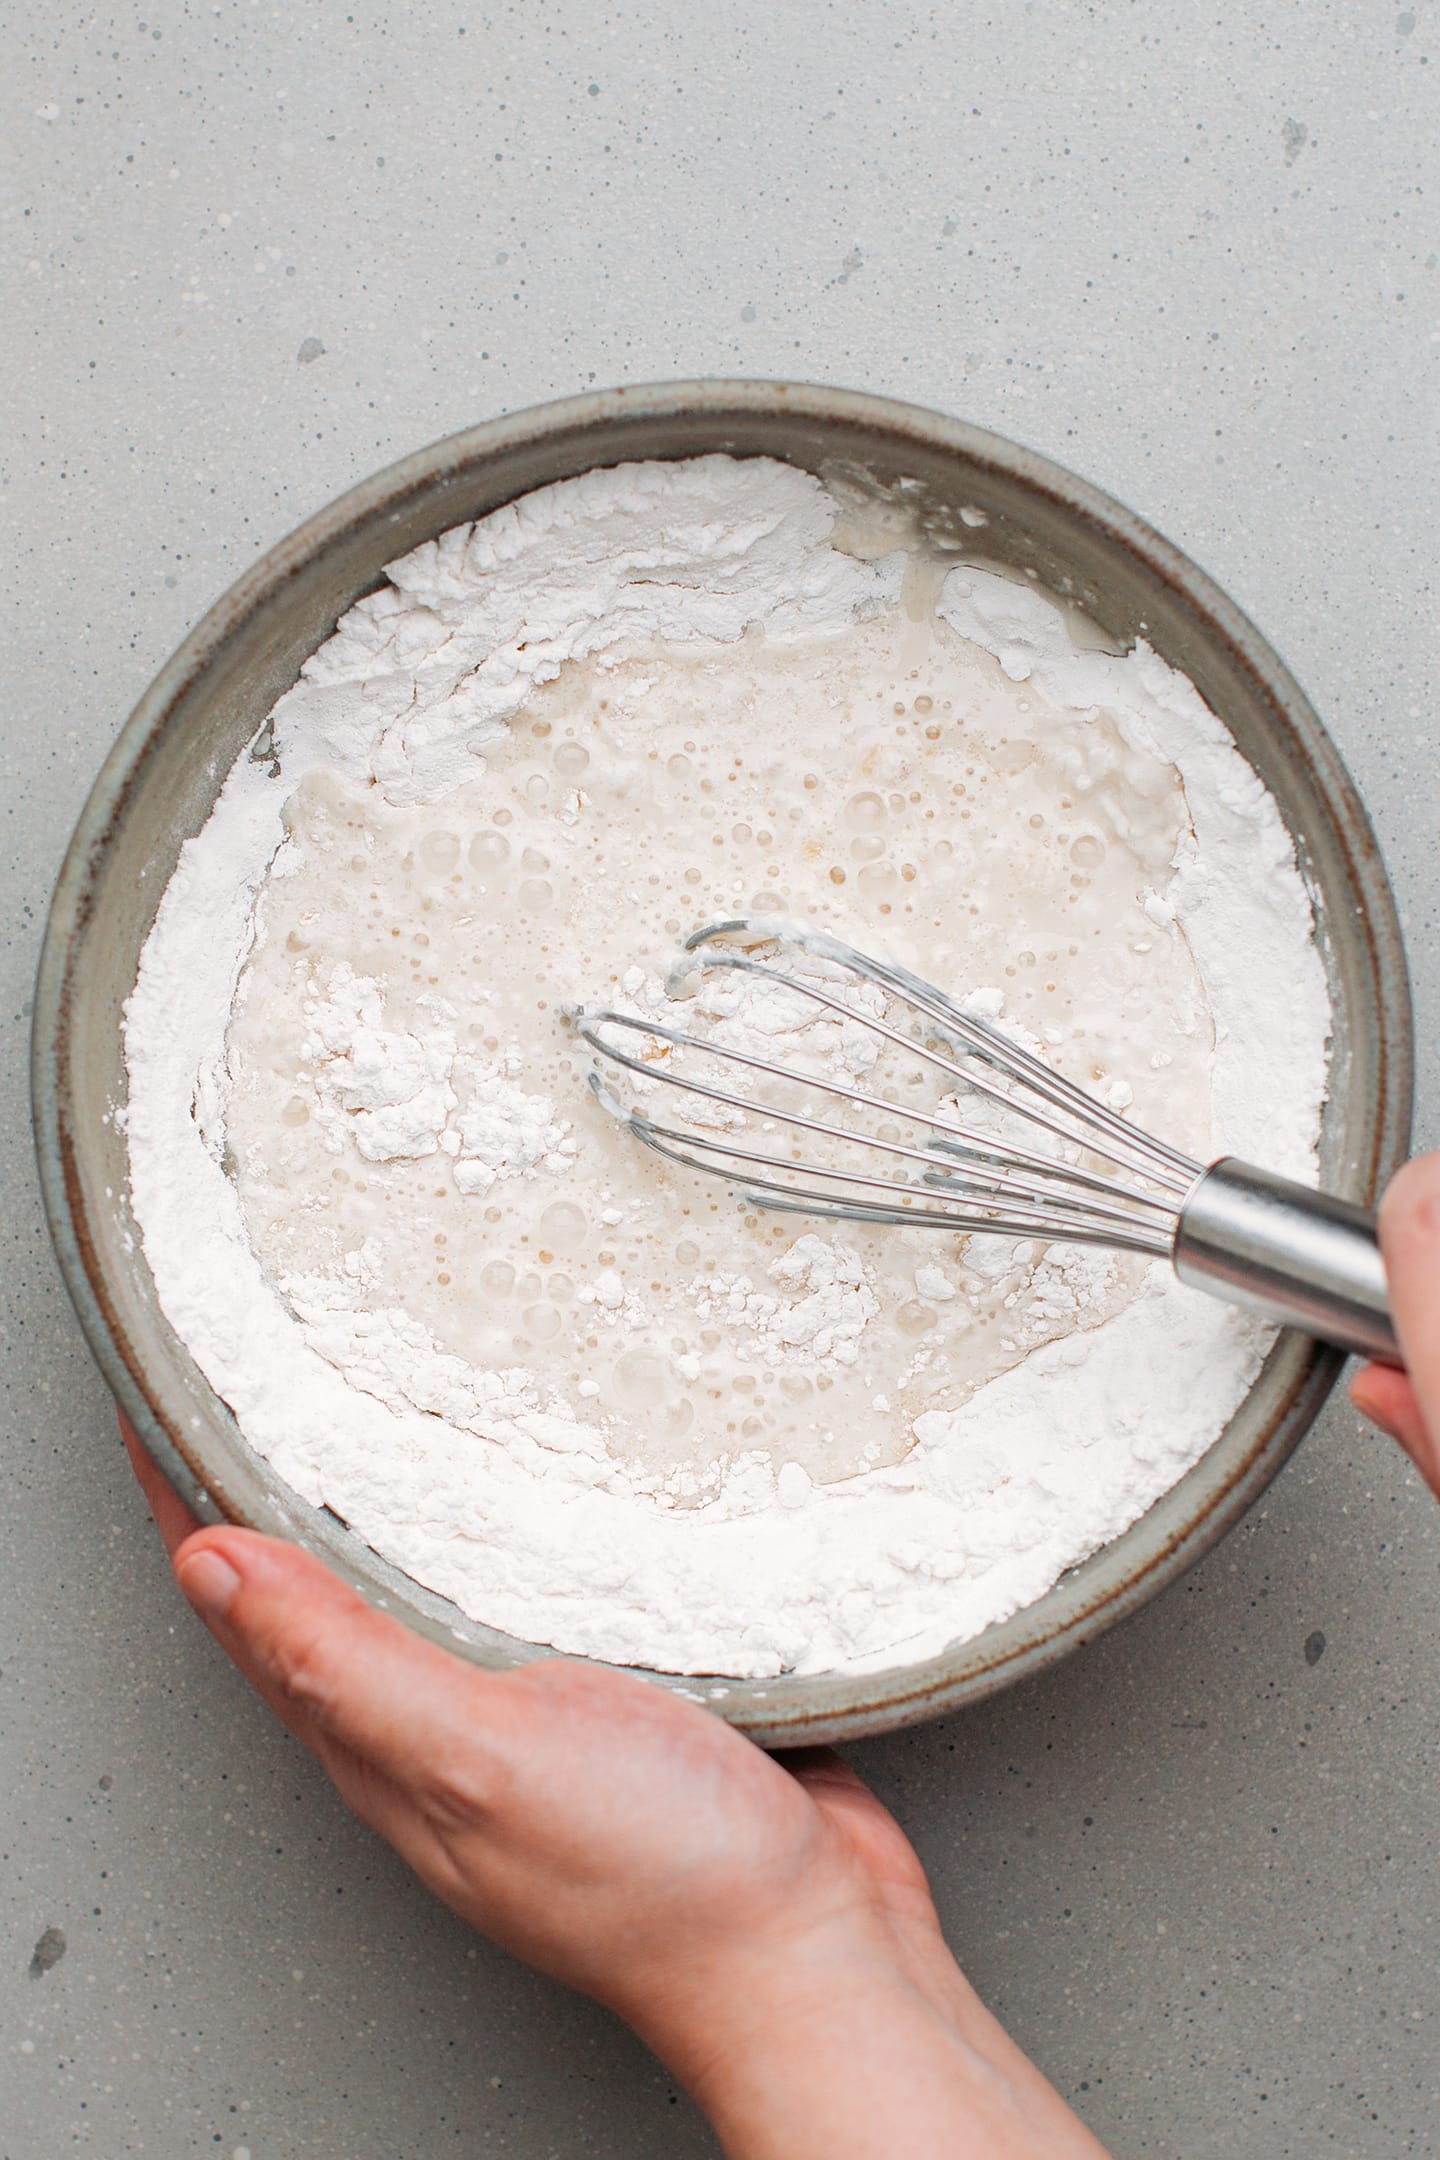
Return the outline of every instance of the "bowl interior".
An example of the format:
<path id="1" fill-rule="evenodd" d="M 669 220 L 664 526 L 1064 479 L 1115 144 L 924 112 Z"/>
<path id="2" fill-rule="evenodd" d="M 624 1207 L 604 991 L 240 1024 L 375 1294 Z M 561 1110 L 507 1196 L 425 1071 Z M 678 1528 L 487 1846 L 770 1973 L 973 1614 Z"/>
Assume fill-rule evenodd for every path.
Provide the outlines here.
<path id="1" fill-rule="evenodd" d="M 599 465 L 716 451 L 781 458 L 841 485 L 903 493 L 940 543 L 1029 579 L 1082 608 L 1121 645 L 1142 636 L 1192 680 L 1276 797 L 1312 895 L 1336 1025 L 1321 1149 L 1323 1179 L 1341 1195 L 1366 1201 L 1405 1154 L 1410 1112 L 1409 1001 L 1398 922 L 1374 838 L 1340 759 L 1294 681 L 1247 620 L 1195 567 L 1119 505 L 1032 452 L 934 414 L 852 393 L 776 384 L 711 382 L 602 393 L 517 415 L 437 444 L 364 483 L 282 542 L 221 599 L 164 669 L 128 723 L 87 804 L 56 890 L 37 992 L 34 1041 L 37 1134 L 46 1204 L 67 1284 L 108 1381 L 173 1480 L 209 1519 L 228 1518 L 305 1542 L 371 1598 L 481 1664 L 500 1667 L 548 1653 L 472 1621 L 380 1558 L 333 1517 L 297 1499 L 250 1448 L 161 1312 L 129 1207 L 124 1135 L 114 1111 L 126 1101 L 120 1013 L 179 846 L 203 825 L 226 773 L 337 619 L 407 548 L 530 490 Z M 873 1671 L 754 1682 L 656 1679 L 706 1701 L 769 1745 L 838 1739 L 915 1720 L 979 1696 L 1054 1658 L 1138 1605 L 1215 1541 L 1273 1476 L 1321 1404 L 1341 1364 L 1339 1354 L 1285 1335 L 1215 1447 L 1135 1524 L 1014 1618 L 939 1656 Z"/>

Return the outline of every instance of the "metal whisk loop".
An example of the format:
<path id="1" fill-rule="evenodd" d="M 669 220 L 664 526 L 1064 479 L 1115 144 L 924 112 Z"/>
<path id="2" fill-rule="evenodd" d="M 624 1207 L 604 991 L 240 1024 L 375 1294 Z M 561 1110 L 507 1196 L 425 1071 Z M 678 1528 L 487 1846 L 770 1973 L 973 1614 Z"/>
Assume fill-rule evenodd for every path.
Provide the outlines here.
<path id="1" fill-rule="evenodd" d="M 872 1223 L 1066 1239 L 1168 1254 L 1181 1200 L 1201 1172 L 1187 1157 L 1137 1131 L 985 1023 L 900 968 L 872 960 L 830 936 L 757 916 L 708 925 L 686 941 L 693 961 L 676 969 L 671 987 L 699 969 L 731 969 L 775 983 L 825 1012 L 855 1024 L 1006 1111 L 1045 1129 L 1074 1157 L 1086 1150 L 1123 1174 L 1118 1176 L 975 1129 L 938 1108 L 927 1110 L 647 1018 L 604 1008 L 571 1015 L 580 1037 L 612 1065 L 739 1113 L 767 1130 L 784 1127 L 839 1146 L 834 1162 L 782 1155 L 744 1144 L 748 1137 L 666 1125 L 616 1097 L 597 1072 L 590 1077 L 598 1097 L 646 1146 L 675 1163 L 736 1180 L 746 1202 L 769 1209 Z M 919 1145 L 737 1092 L 665 1056 L 637 1055 L 623 1045 L 626 1035 L 816 1092 L 859 1111 L 919 1129 Z M 725 938 L 748 938 L 802 951 L 846 975 L 872 983 L 926 1024 L 923 1036 L 857 1007 L 833 989 L 743 952 L 709 950 Z M 919 1175 L 880 1175 L 853 1159 L 858 1148 Z M 1158 1193 L 1127 1182 L 1137 1176 Z"/>

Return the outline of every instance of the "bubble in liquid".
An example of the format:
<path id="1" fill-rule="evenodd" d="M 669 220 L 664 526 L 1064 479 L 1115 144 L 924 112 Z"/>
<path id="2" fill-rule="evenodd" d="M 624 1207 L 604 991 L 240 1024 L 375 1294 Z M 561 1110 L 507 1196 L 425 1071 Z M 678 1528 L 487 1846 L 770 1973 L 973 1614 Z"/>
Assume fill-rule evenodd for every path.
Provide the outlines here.
<path id="1" fill-rule="evenodd" d="M 897 882 L 894 866 L 882 861 L 865 864 L 858 873 L 857 881 L 862 892 L 868 900 L 882 900 L 890 898 L 896 890 Z"/>
<path id="2" fill-rule="evenodd" d="M 524 912 L 534 914 L 543 912 L 554 901 L 553 889 L 547 880 L 539 878 L 525 878 L 520 884 L 517 894 L 517 902 Z"/>
<path id="3" fill-rule="evenodd" d="M 878 793 L 868 791 L 855 795 L 847 806 L 846 814 L 849 824 L 861 828 L 871 828 L 883 823 L 885 816 L 885 804 Z"/>
<path id="4" fill-rule="evenodd" d="M 682 754 L 676 753 L 667 760 L 667 771 L 672 777 L 683 778 L 691 774 L 692 768 L 690 759 Z"/>
<path id="5" fill-rule="evenodd" d="M 508 1296 L 514 1286 L 515 1270 L 508 1262 L 496 1260 L 488 1263 L 481 1271 L 479 1278 L 480 1287 L 490 1296 L 499 1298 Z"/>
<path id="6" fill-rule="evenodd" d="M 482 874 L 490 874 L 497 870 L 510 854 L 509 842 L 500 834 L 492 830 L 486 830 L 476 835 L 470 843 L 468 855 L 471 866 Z"/>
<path id="7" fill-rule="evenodd" d="M 937 1315 L 934 1309 L 916 1300 L 910 1300 L 898 1307 L 895 1315 L 897 1326 L 908 1335 L 919 1335 L 929 1331 L 936 1323 Z"/>
<path id="8" fill-rule="evenodd" d="M 290 1126 L 299 1126 L 308 1122 L 310 1115 L 309 1106 L 302 1097 L 294 1096 L 286 1104 L 281 1114 L 283 1122 Z"/>
<path id="9" fill-rule="evenodd" d="M 691 1239 L 683 1239 L 675 1246 L 674 1257 L 678 1266 L 687 1268 L 695 1265 L 700 1260 L 700 1246 Z"/>
<path id="10" fill-rule="evenodd" d="M 557 746 L 553 761 L 555 769 L 562 778 L 576 778 L 586 770 L 590 761 L 588 752 L 578 743 L 566 742 Z"/>
<path id="11" fill-rule="evenodd" d="M 623 1354 L 613 1367 L 612 1382 L 615 1400 L 624 1407 L 639 1410 L 659 1409 L 664 1403 L 670 1378 L 670 1369 L 666 1361 L 656 1353 L 643 1349 L 634 1349 Z"/>
<path id="12" fill-rule="evenodd" d="M 1095 869 L 1104 861 L 1106 852 L 1104 844 L 1093 835 L 1082 835 L 1075 840 L 1070 849 L 1070 859 L 1081 869 Z"/>
<path id="13" fill-rule="evenodd" d="M 540 1230 L 548 1245 L 559 1250 L 569 1250 L 584 1234 L 588 1227 L 588 1220 L 582 1209 L 572 1201 L 558 1200 L 547 1205 L 540 1216 Z"/>
<path id="14" fill-rule="evenodd" d="M 571 1278 L 567 1274 L 557 1272 L 548 1279 L 548 1294 L 552 1302 L 559 1304 L 571 1302 L 574 1295 L 574 1286 Z"/>
<path id="15" fill-rule="evenodd" d="M 562 1325 L 562 1316 L 550 1305 L 533 1305 L 524 1310 L 523 1323 L 531 1339 L 535 1341 L 553 1340 L 559 1333 Z"/>
<path id="16" fill-rule="evenodd" d="M 885 843 L 882 836 L 871 834 L 858 836 L 850 843 L 850 853 L 853 859 L 862 863 L 876 860 L 883 854 Z"/>
<path id="17" fill-rule="evenodd" d="M 521 860 L 522 866 L 526 871 L 539 874 L 550 868 L 550 858 L 540 850 L 532 846 L 527 846 L 522 853 Z"/>
<path id="18" fill-rule="evenodd" d="M 426 868 L 437 874 L 446 874 L 454 868 L 459 856 L 460 843 L 457 834 L 446 830 L 437 830 L 424 834 L 419 845 L 420 857 Z"/>

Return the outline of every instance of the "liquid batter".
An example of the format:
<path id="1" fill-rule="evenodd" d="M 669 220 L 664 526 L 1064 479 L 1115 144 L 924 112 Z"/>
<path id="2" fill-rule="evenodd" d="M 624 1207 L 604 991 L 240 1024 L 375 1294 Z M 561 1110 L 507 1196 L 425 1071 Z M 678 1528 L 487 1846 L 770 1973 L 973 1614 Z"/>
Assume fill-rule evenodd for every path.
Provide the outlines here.
<path id="1" fill-rule="evenodd" d="M 679 654 L 659 648 L 564 670 L 485 757 L 483 777 L 435 806 L 400 807 L 320 773 L 299 783 L 230 1036 L 229 1138 L 250 1235 L 271 1276 L 329 1354 L 365 1384 L 431 1408 L 434 1348 L 478 1371 L 523 1367 L 545 1400 L 567 1402 L 657 1497 L 684 1504 L 712 1498 L 736 1457 L 755 1451 L 825 1482 L 904 1457 L 921 1411 L 952 1409 L 1031 1349 L 1116 1311 L 1144 1267 L 1097 1251 L 743 1214 L 723 1187 L 641 1152 L 582 1085 L 590 1060 L 561 1017 L 577 992 L 663 1011 L 662 979 L 684 931 L 738 907 L 800 915 L 967 992 L 986 985 L 1057 1066 L 1205 1153 L 1209 1018 L 1185 938 L 1147 917 L 1143 900 L 1165 876 L 1187 813 L 1175 769 L 1126 748 L 1106 722 L 1061 715 L 931 614 L 898 608 L 843 633 Z M 398 1310 L 408 1325 L 379 1350 L 375 1317 Z"/>

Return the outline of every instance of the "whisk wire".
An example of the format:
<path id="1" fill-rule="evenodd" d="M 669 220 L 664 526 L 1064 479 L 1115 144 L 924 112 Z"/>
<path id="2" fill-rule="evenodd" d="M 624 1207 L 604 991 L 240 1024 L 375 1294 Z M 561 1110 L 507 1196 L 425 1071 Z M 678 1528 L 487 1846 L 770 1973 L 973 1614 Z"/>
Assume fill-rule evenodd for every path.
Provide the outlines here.
<path id="1" fill-rule="evenodd" d="M 1013 1174 L 1017 1168 L 1062 1187 L 1073 1187 L 1173 1216 L 1173 1205 L 1106 1176 L 1016 1145 L 997 1155 L 994 1139 L 942 1116 L 855 1089 L 821 1075 L 805 1074 L 750 1052 L 612 1010 L 583 1014 L 577 1030 L 593 1048 L 636 1074 L 702 1096 L 707 1100 L 852 1146 L 859 1145 L 923 1164 L 925 1184 L 973 1197 L 988 1188 L 1029 1194 L 1029 1187 Z M 771 1102 L 759 1107 L 753 1100 L 675 1069 L 658 1070 L 656 1061 L 633 1057 L 598 1035 L 603 1026 L 620 1027 L 687 1049 L 732 1061 L 791 1083 L 801 1078 L 806 1085 L 858 1107 L 929 1128 L 935 1135 L 922 1150 L 868 1132 L 839 1126 Z M 984 1167 L 986 1182 L 963 1179 L 935 1164 L 936 1152 Z M 638 1131 L 641 1112 L 617 1110 Z M 718 1145 L 698 1135 L 674 1136 L 708 1147 Z M 827 1168 L 827 1174 L 849 1180 L 847 1171 Z M 909 1037 L 893 1038 L 912 1048 Z"/>
<path id="2" fill-rule="evenodd" d="M 1184 1194 L 1201 1167 L 1156 1137 L 1126 1124 L 1117 1114 L 994 1029 L 897 964 L 879 962 L 825 933 L 795 928 L 784 932 L 784 942 L 819 958 L 829 960 L 891 992 L 938 1027 L 943 1038 L 960 1038 L 962 1052 L 1017 1080 L 1081 1123 L 1081 1137 L 1046 1118 L 1029 1104 L 1017 1105 L 1011 1093 L 956 1064 L 920 1039 L 856 1009 L 812 982 L 797 983 L 794 977 L 741 953 L 707 953 L 705 965 L 736 969 L 766 978 L 804 995 L 954 1074 L 964 1085 L 1065 1139 L 1079 1143 L 1119 1164 L 1137 1158 L 1148 1167 L 1144 1173 Z M 741 917 L 703 927 L 686 939 L 685 950 L 691 953 L 728 934 L 769 934 L 762 920 Z M 1120 1150 L 1112 1154 L 1094 1138 L 1097 1126 Z"/>
<path id="3" fill-rule="evenodd" d="M 956 1186 L 956 1195 L 973 1203 L 966 1207 L 928 1208 L 911 1201 L 836 1200 L 834 1194 L 746 1172 L 740 1197 L 775 1211 L 878 1224 L 944 1228 L 955 1232 L 1054 1237 L 1061 1221 L 1067 1238 L 1110 1246 L 1121 1245 L 1163 1256 L 1171 1248 L 1168 1231 L 1139 1224 L 1121 1210 L 1107 1207 L 1064 1208 L 1016 1199 L 1004 1193 Z M 633 1134 L 656 1153 L 683 1166 L 713 1173 L 729 1162 L 795 1171 L 798 1167 L 793 1161 L 658 1125 L 641 1113 L 615 1108 Z M 896 1182 L 855 1171 L 836 1169 L 825 1173 L 846 1183 L 895 1195 Z M 701 1162 L 691 1150 L 699 1148 L 724 1158 L 724 1162 Z"/>
<path id="4" fill-rule="evenodd" d="M 976 1094 L 1010 1117 L 1040 1128 L 1061 1146 L 1059 1155 L 957 1120 L 947 1109 L 922 1107 L 651 1018 L 606 1008 L 572 1013 L 577 1032 L 600 1057 L 648 1083 L 672 1086 L 758 1124 L 762 1134 L 782 1128 L 821 1141 L 827 1159 L 818 1162 L 745 1144 L 751 1133 L 714 1134 L 665 1124 L 615 1097 L 595 1070 L 590 1081 L 600 1101 L 653 1151 L 685 1167 L 735 1179 L 746 1202 L 769 1209 L 852 1221 L 1063 1239 L 1168 1254 L 1182 1201 L 1202 1172 L 1189 1158 L 1138 1130 L 993 1027 L 902 968 L 871 959 L 826 934 L 758 918 L 736 918 L 695 931 L 685 946 L 690 958 L 672 973 L 671 992 L 697 970 L 733 970 L 774 984 L 920 1062 L 952 1083 L 949 1095 Z M 794 975 L 750 953 L 709 949 L 728 936 L 786 945 L 875 987 L 922 1022 L 923 1035 L 852 1003 L 828 982 Z M 837 1123 L 781 1101 L 754 1098 L 701 1075 L 700 1058 L 822 1095 L 880 1122 L 880 1130 Z M 877 1175 L 872 1168 L 847 1166 L 846 1151 L 859 1147 L 915 1175 Z M 633 1035 L 666 1050 L 646 1057 L 624 1047 Z M 893 1121 L 919 1135 L 910 1142 L 894 1133 Z M 1096 1170 L 1080 1159 L 1087 1154 L 1109 1167 Z"/>

